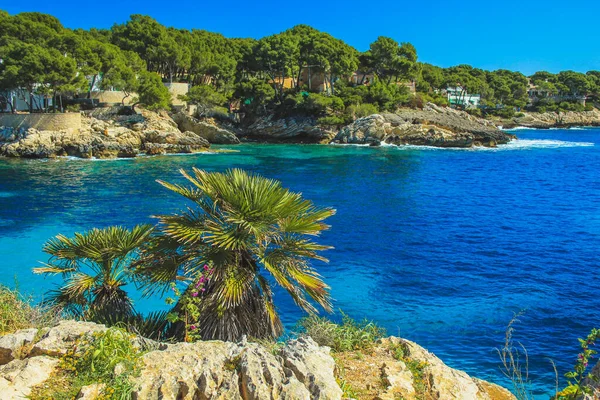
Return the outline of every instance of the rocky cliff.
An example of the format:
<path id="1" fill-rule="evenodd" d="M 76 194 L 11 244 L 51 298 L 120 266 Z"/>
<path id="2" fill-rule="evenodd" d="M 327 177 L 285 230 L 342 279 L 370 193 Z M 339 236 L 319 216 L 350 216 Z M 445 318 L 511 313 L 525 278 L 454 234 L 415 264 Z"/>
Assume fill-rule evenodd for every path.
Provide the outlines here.
<path id="1" fill-rule="evenodd" d="M 243 129 L 242 137 L 248 140 L 271 142 L 316 143 L 327 141 L 335 135 L 335 132 L 318 125 L 316 119 L 308 117 L 294 117 L 278 119 L 271 115 L 256 120 L 252 123 Z"/>
<path id="2" fill-rule="evenodd" d="M 205 139 L 212 144 L 237 144 L 241 142 L 236 135 L 232 132 L 219 126 L 213 121 L 206 120 L 202 121 L 196 119 L 183 112 L 180 112 L 173 115 L 173 119 L 177 124 L 177 125 L 182 132 L 190 131 Z"/>
<path id="3" fill-rule="evenodd" d="M 474 117 L 464 112 L 448 108 L 442 108 L 429 103 L 423 110 L 402 110 L 395 114 L 377 114 L 356 120 L 355 122 L 341 129 L 332 142 L 337 143 L 366 144 L 377 145 L 384 143 L 399 145 L 411 145 L 443 147 L 456 147 L 460 148 L 478 146 L 494 147 L 499 144 L 504 144 L 511 140 L 514 136 L 507 134 L 500 130 L 489 121 Z"/>
<path id="4" fill-rule="evenodd" d="M 167 344 L 154 342 L 133 335 L 128 339 L 144 352 L 140 360 L 141 369 L 132 380 L 132 399 L 172 400 L 201 399 L 308 399 L 330 400 L 341 399 L 344 393 L 340 386 L 351 382 L 356 389 L 356 399 L 450 399 L 513 400 L 514 396 L 499 386 L 470 377 L 465 373 L 448 367 L 434 355 L 412 342 L 393 337 L 381 340 L 368 352 L 361 357 L 351 353 L 336 353 L 334 360 L 328 347 L 321 347 L 308 337 L 296 338 L 276 348 L 268 348 L 260 344 L 247 342 L 233 343 L 218 341 Z M 3 399 L 24 399 L 43 390 L 52 390 L 52 379 L 61 373 L 63 366 L 61 359 L 85 350 L 92 337 L 106 331 L 106 327 L 89 322 L 61 321 L 57 326 L 43 329 L 27 329 L 0 337 L 0 391 Z M 78 398 L 90 400 L 99 399 L 106 387 L 100 383 L 81 388 Z M 116 376 L 120 366 L 115 365 Z"/>
<path id="5" fill-rule="evenodd" d="M 60 156 L 73 156 L 83 158 L 99 158 L 134 157 L 139 154 L 189 153 L 206 150 L 210 145 L 208 141 L 194 132 L 182 132 L 168 114 L 142 110 L 140 115 L 117 115 L 114 110 L 99 109 L 82 117 L 82 128 L 77 131 L 41 131 L 34 129 L 22 129 L 4 128 L 0 133 L 0 155 L 9 157 L 48 158 Z"/>
<path id="6" fill-rule="evenodd" d="M 504 128 L 513 128 L 518 126 L 545 129 L 556 127 L 557 128 L 564 128 L 582 126 L 600 126 L 600 110 L 594 109 L 591 111 L 576 112 L 572 111 L 567 112 L 527 113 L 523 113 L 523 116 L 499 122 Z"/>

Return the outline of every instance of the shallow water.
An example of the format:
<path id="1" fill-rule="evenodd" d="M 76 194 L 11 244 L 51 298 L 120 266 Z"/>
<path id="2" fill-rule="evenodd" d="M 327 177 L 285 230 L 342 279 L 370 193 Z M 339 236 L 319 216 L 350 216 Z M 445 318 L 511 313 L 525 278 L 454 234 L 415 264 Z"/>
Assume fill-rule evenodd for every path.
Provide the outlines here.
<path id="1" fill-rule="evenodd" d="M 561 377 L 572 365 L 577 353 L 577 337 L 585 336 L 591 327 L 600 325 L 599 267 L 600 221 L 600 130 L 520 130 L 515 132 L 521 139 L 496 149 L 456 150 L 389 146 L 378 148 L 355 146 L 245 145 L 231 147 L 239 152 L 102 161 L 66 159 L 54 160 L 0 160 L 0 281 L 39 297 L 56 281 L 33 275 L 30 269 L 46 259 L 39 248 L 50 236 L 115 224 L 129 225 L 152 221 L 149 216 L 183 209 L 186 203 L 154 182 L 158 179 L 183 183 L 177 170 L 194 166 L 211 170 L 241 167 L 276 179 L 320 205 L 336 207 L 338 213 L 329 220 L 333 228 L 322 236 L 321 242 L 336 247 L 327 252 L 331 263 L 317 265 L 331 287 L 336 306 L 356 318 L 368 317 L 384 325 L 390 334 L 405 336 L 429 349 L 450 365 L 485 379 L 508 385 L 499 372 L 495 347 L 501 346 L 505 327 L 515 311 L 527 310 L 516 327 L 515 337 L 527 347 L 530 359 L 530 376 L 539 395 L 552 392 L 555 378 L 547 358 L 556 361 Z M 285 293 L 277 292 L 276 301 L 288 328 L 301 316 Z M 142 311 L 165 306 L 161 298 L 137 301 Z"/>

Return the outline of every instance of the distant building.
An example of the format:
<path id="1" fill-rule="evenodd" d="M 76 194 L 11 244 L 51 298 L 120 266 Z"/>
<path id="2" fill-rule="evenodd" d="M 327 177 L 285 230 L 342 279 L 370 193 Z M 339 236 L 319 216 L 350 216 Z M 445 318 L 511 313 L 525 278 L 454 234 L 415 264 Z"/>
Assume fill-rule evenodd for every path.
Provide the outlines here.
<path id="1" fill-rule="evenodd" d="M 584 106 L 586 105 L 587 95 L 582 94 L 560 93 L 555 93 L 548 90 L 542 87 L 536 86 L 531 81 L 529 82 L 528 93 L 529 100 L 530 106 L 543 100 L 548 100 L 552 101 L 557 102 L 567 101 L 576 102 Z"/>
<path id="2" fill-rule="evenodd" d="M 371 84 L 374 80 L 374 74 L 372 73 L 367 73 L 359 71 L 355 71 L 350 78 L 350 82 L 354 85 L 367 85 Z"/>
<path id="3" fill-rule="evenodd" d="M 0 93 L 0 112 L 9 112 L 13 111 L 18 112 L 28 112 L 31 106 L 27 103 L 31 103 L 33 110 L 36 111 L 40 109 L 45 109 L 53 106 L 53 98 L 35 94 L 36 95 L 30 96 L 26 90 L 21 89 L 14 90 Z"/>
<path id="4" fill-rule="evenodd" d="M 447 98 L 451 106 L 458 106 L 466 108 L 475 108 L 479 107 L 481 100 L 481 95 L 477 94 L 469 94 L 466 90 L 459 86 L 455 87 L 450 87 L 446 89 Z"/>

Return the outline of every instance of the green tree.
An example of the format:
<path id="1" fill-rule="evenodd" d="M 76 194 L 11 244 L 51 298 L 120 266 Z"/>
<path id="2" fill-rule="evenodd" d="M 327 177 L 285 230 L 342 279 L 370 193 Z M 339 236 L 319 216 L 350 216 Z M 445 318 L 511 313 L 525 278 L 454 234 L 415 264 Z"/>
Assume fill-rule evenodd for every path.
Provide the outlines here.
<path id="1" fill-rule="evenodd" d="M 276 94 L 271 84 L 263 80 L 254 78 L 240 82 L 236 85 L 236 89 L 234 95 L 237 98 L 241 99 L 243 109 L 253 115 L 262 113 L 266 113 L 266 105 L 273 100 Z"/>
<path id="2" fill-rule="evenodd" d="M 200 312 L 197 321 L 190 321 L 203 339 L 239 340 L 243 335 L 259 338 L 274 338 L 282 334 L 282 325 L 274 304 L 271 284 L 265 273 L 289 293 L 297 305 L 307 312 L 317 312 L 310 299 L 330 311 L 329 289 L 309 263 L 311 259 L 325 260 L 318 252 L 330 248 L 311 241 L 308 236 L 315 236 L 328 227 L 322 222 L 334 213 L 333 209 L 317 207 L 299 194 L 283 188 L 279 182 L 234 169 L 221 174 L 194 169 L 192 176 L 182 171 L 191 187 L 160 182 L 163 186 L 192 201 L 197 208 L 178 214 L 160 217 L 161 235 L 145 254 L 138 267 L 138 273 L 146 278 L 145 283 L 151 287 L 167 287 L 178 278 L 194 282 L 197 275 L 204 273 L 203 265 L 211 265 L 213 270 L 198 304 Z"/>
<path id="3" fill-rule="evenodd" d="M 133 306 L 130 298 L 123 288 L 130 279 L 129 265 L 135 258 L 140 247 L 149 237 L 153 228 L 147 225 L 139 225 L 130 230 L 122 227 L 111 227 L 103 229 L 95 229 L 82 233 L 77 233 L 71 238 L 59 235 L 45 243 L 42 250 L 52 258 L 42 267 L 34 268 L 36 274 L 61 275 L 65 283 L 54 291 L 50 292 L 49 303 L 64 307 L 66 311 L 75 316 L 82 317 L 93 315 L 113 315 L 125 317 L 133 315 Z"/>
<path id="4" fill-rule="evenodd" d="M 193 86 L 189 91 L 182 99 L 188 103 L 193 104 L 197 106 L 198 114 L 201 117 L 205 115 L 216 106 L 222 106 L 227 100 L 226 96 L 218 92 L 213 86 L 200 84 L 202 85 Z"/>
<path id="5" fill-rule="evenodd" d="M 414 79 L 418 73 L 417 58 L 416 50 L 412 44 L 403 42 L 401 46 L 394 40 L 387 37 L 380 36 L 375 42 L 371 43 L 370 47 L 369 54 L 366 60 L 367 64 L 376 75 L 386 83 L 397 82 L 401 80 Z"/>
<path id="6" fill-rule="evenodd" d="M 133 106 L 134 109 L 136 105 L 141 104 L 147 108 L 152 110 L 163 109 L 169 109 L 171 102 L 171 95 L 158 74 L 153 72 L 142 71 L 137 78 L 137 90 L 138 98 L 136 102 Z"/>

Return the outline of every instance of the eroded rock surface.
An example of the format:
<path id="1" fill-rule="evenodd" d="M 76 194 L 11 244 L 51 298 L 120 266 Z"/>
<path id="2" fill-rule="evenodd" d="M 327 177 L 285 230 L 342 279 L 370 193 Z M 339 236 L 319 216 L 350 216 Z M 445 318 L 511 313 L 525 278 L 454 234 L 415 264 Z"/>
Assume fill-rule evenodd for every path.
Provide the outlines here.
<path id="1" fill-rule="evenodd" d="M 307 336 L 291 340 L 279 347 L 271 348 L 244 340 L 239 343 L 216 341 L 201 341 L 193 343 L 161 344 L 133 336 L 132 341 L 146 352 L 141 358 L 140 373 L 133 380 L 132 398 L 138 400 L 169 400 L 226 399 L 261 400 L 265 399 L 314 400 L 341 400 L 343 393 L 336 378 L 341 378 L 352 384 L 361 399 L 414 399 L 515 400 L 514 396 L 499 386 L 473 378 L 463 372 L 448 367 L 437 357 L 413 342 L 393 337 L 380 340 L 372 349 L 361 351 L 360 358 L 353 352 L 337 353 L 335 362 L 328 347 L 320 346 Z M 2 399 L 24 399 L 37 386 L 51 385 L 49 378 L 60 366 L 60 357 L 78 346 L 80 340 L 106 330 L 105 326 L 88 322 L 62 321 L 58 325 L 40 330 L 22 331 L 0 337 L 0 343 L 7 349 L 14 349 L 24 342 L 31 351 L 10 353 L 11 361 L 0 367 L 0 391 Z M 105 386 L 93 384 L 81 389 L 78 398 L 90 400 L 99 398 Z M 116 366 L 115 374 L 121 373 Z"/>
<path id="2" fill-rule="evenodd" d="M 212 144 L 237 144 L 241 142 L 236 135 L 232 132 L 205 121 L 198 120 L 182 112 L 173 115 L 173 119 L 177 124 L 181 131 L 191 131 Z"/>
<path id="3" fill-rule="evenodd" d="M 428 104 L 424 110 L 402 110 L 395 114 L 388 113 L 371 115 L 357 120 L 353 123 L 341 129 L 334 139 L 334 143 L 366 144 L 377 145 L 384 143 L 399 145 L 411 145 L 460 148 L 478 146 L 494 147 L 498 144 L 504 144 L 511 140 L 512 136 L 498 129 L 489 121 L 474 117 L 464 112 Z"/>
<path id="4" fill-rule="evenodd" d="M 0 337 L 0 365 L 6 364 L 15 359 L 23 356 L 28 351 L 28 347 L 34 340 L 39 329 L 32 328 L 30 329 L 25 329 L 17 331 L 13 334 Z"/>
<path id="5" fill-rule="evenodd" d="M 61 156 L 70 156 L 82 158 L 125 158 L 134 157 L 141 153 L 152 155 L 170 153 L 187 153 L 198 152 L 208 149 L 210 145 L 208 141 L 193 132 L 182 132 L 166 112 L 154 112 L 141 109 L 140 114 L 128 115 L 117 115 L 114 109 L 98 109 L 83 116 L 81 129 L 77 131 L 45 131 L 4 128 L 0 135 L 0 156 L 32 158 L 51 158 Z"/>
<path id="6" fill-rule="evenodd" d="M 304 117 L 296 117 L 279 119 L 275 118 L 272 115 L 258 119 L 244 129 L 244 134 L 245 139 L 272 142 L 314 143 L 328 141 L 335 136 L 335 133 L 319 126 L 314 118 Z"/>
<path id="7" fill-rule="evenodd" d="M 27 399 L 32 390 L 32 388 L 45 382 L 57 368 L 60 361 L 58 359 L 45 356 L 40 356 L 20 360 L 16 359 L 7 364 L 0 367 L 0 398 L 8 400 L 19 399 Z"/>
<path id="8" fill-rule="evenodd" d="M 523 116 L 514 118 L 510 121 L 501 123 L 507 128 L 519 126 L 542 129 L 546 129 L 554 127 L 558 127 L 595 126 L 600 126 L 600 110 L 594 109 L 590 111 L 576 112 L 572 111 L 564 112 L 558 112 L 537 113 L 531 112 L 523 113 Z"/>

